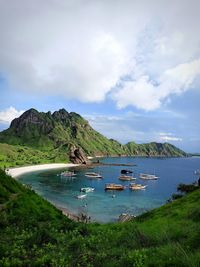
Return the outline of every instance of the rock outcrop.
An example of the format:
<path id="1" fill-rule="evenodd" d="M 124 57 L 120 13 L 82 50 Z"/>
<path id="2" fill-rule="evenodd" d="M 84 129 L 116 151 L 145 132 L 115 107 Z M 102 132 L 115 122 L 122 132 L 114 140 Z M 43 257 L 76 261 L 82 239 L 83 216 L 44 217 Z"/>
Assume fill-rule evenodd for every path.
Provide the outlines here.
<path id="1" fill-rule="evenodd" d="M 78 148 L 74 146 L 71 146 L 70 150 L 70 154 L 69 157 L 71 162 L 77 164 L 88 164 L 89 162 L 85 154 L 82 149 L 78 147 Z"/>

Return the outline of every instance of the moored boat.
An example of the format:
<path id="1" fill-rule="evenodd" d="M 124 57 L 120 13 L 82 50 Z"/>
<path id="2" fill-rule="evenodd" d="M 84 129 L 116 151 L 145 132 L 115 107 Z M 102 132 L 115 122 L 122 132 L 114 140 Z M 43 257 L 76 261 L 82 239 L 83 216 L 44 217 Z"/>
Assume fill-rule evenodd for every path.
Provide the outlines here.
<path id="1" fill-rule="evenodd" d="M 123 190 L 126 188 L 124 185 L 112 183 L 107 183 L 109 184 L 105 184 L 105 190 L 120 190 L 118 191 Z"/>
<path id="2" fill-rule="evenodd" d="M 86 194 L 80 194 L 82 195 L 77 195 L 76 198 L 78 199 L 82 199 L 86 197 L 88 195 Z"/>
<path id="3" fill-rule="evenodd" d="M 73 172 L 71 171 L 63 171 L 65 172 L 61 172 L 60 176 L 70 177 L 75 176 L 77 175 Z"/>
<path id="4" fill-rule="evenodd" d="M 132 183 L 129 185 L 129 189 L 134 190 L 141 190 L 145 189 L 147 185 L 144 185 Z"/>
<path id="5" fill-rule="evenodd" d="M 140 179 L 149 180 L 157 180 L 159 177 L 153 174 L 149 174 L 141 173 L 140 175 Z"/>
<path id="6" fill-rule="evenodd" d="M 94 178 L 103 178 L 101 177 L 103 176 L 98 173 L 92 172 L 89 172 L 85 173 L 86 178 L 87 177 Z"/>
<path id="7" fill-rule="evenodd" d="M 130 170 L 129 170 L 122 169 L 121 172 L 121 174 L 129 174 L 134 172 Z"/>
<path id="8" fill-rule="evenodd" d="M 92 192 L 96 189 L 95 188 L 89 187 L 84 187 L 86 188 L 81 188 L 80 191 L 82 192 L 89 193 L 87 192 Z"/>
<path id="9" fill-rule="evenodd" d="M 136 178 L 131 176 L 126 175 L 122 175 L 118 178 L 123 181 L 127 181 L 136 180 Z"/>

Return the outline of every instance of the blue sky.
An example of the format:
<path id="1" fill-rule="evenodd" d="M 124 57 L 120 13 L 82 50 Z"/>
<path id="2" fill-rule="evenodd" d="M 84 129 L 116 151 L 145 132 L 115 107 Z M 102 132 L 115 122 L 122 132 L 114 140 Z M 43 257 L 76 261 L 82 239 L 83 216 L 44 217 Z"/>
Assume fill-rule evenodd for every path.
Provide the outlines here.
<path id="1" fill-rule="evenodd" d="M 199 11 L 200 5 L 198 0 L 153 1 L 97 1 L 70 1 L 58 0 L 30 1 L 20 0 L 16 2 L 9 0 L 0 2 L 0 30 L 1 34 L 0 67 L 0 130 L 7 128 L 11 120 L 20 115 L 23 111 L 33 107 L 41 111 L 53 111 L 64 107 L 67 111 L 75 111 L 87 119 L 94 128 L 109 138 L 113 138 L 123 143 L 130 141 L 141 143 L 153 141 L 162 142 L 169 142 L 188 152 L 200 152 L 200 125 L 199 114 L 200 86 L 200 39 L 199 28 L 200 22 Z"/>

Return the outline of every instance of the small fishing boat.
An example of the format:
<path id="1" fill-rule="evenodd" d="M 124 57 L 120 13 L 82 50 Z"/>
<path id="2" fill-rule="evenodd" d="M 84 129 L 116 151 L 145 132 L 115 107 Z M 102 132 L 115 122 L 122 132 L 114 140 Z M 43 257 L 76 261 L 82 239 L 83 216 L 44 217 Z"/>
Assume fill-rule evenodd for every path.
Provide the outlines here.
<path id="1" fill-rule="evenodd" d="M 108 183 L 109 184 L 105 184 L 105 190 L 119 190 L 120 191 L 125 189 L 126 187 L 125 186 L 120 184 Z"/>
<path id="2" fill-rule="evenodd" d="M 127 181 L 136 180 L 136 178 L 131 176 L 126 175 L 122 175 L 118 178 L 123 181 Z"/>
<path id="3" fill-rule="evenodd" d="M 86 188 L 82 188 L 81 187 L 80 192 L 86 192 L 84 193 L 92 192 L 96 189 L 95 188 L 89 187 L 84 187 Z"/>
<path id="4" fill-rule="evenodd" d="M 65 172 L 61 172 L 60 176 L 69 177 L 76 176 L 76 174 L 74 172 L 70 171 L 63 171 Z"/>
<path id="5" fill-rule="evenodd" d="M 134 172 L 130 170 L 129 170 L 122 169 L 121 172 L 121 174 L 129 174 Z"/>
<path id="6" fill-rule="evenodd" d="M 86 178 L 87 177 L 94 178 L 103 178 L 101 177 L 103 176 L 98 173 L 92 172 L 89 172 L 85 173 Z"/>
<path id="7" fill-rule="evenodd" d="M 194 171 L 195 176 L 196 175 L 200 175 L 200 170 L 198 169 Z"/>
<path id="8" fill-rule="evenodd" d="M 140 175 L 140 179 L 149 180 L 157 180 L 159 177 L 153 174 L 149 174 L 141 173 Z"/>
<path id="9" fill-rule="evenodd" d="M 129 189 L 134 190 L 144 190 L 145 189 L 147 185 L 144 185 L 132 183 L 129 185 Z"/>
<path id="10" fill-rule="evenodd" d="M 80 194 L 82 195 L 77 195 L 76 198 L 78 199 L 82 199 L 86 197 L 88 195 L 86 194 Z"/>

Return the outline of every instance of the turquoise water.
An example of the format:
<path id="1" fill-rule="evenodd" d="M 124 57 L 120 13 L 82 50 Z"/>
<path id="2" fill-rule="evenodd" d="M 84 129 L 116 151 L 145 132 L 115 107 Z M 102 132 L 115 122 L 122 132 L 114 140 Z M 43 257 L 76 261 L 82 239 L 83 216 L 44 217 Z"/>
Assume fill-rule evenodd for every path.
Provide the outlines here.
<path id="1" fill-rule="evenodd" d="M 200 169 L 200 158 L 196 157 L 186 158 L 147 158 L 125 157 L 121 158 L 104 158 L 100 160 L 107 163 L 118 163 L 137 164 L 133 167 L 107 166 L 102 166 L 89 169 L 75 169 L 77 176 L 74 178 L 60 178 L 61 169 L 57 170 L 41 171 L 25 174 L 19 177 L 21 182 L 26 184 L 30 184 L 35 191 L 40 195 L 51 202 L 61 207 L 66 208 L 73 213 L 76 214 L 83 212 L 90 216 L 93 221 L 104 222 L 109 222 L 116 221 L 121 213 L 129 213 L 137 215 L 166 203 L 172 194 L 176 192 L 176 188 L 179 183 L 190 183 L 196 181 L 197 177 L 194 173 L 195 169 Z M 105 183 L 114 182 L 129 185 L 128 181 L 123 182 L 118 179 L 121 169 L 132 169 L 134 173 L 134 177 L 139 177 L 140 172 L 154 173 L 161 178 L 157 180 L 145 181 L 137 178 L 136 182 L 148 185 L 146 190 L 136 191 L 130 191 L 128 188 L 123 191 L 107 192 L 104 189 Z M 94 187 L 96 191 L 88 193 L 86 199 L 77 199 L 76 196 L 80 194 L 80 188 L 85 186 Z M 103 175 L 103 179 L 90 179 L 84 176 L 84 173 L 90 171 L 99 172 Z M 115 199 L 111 196 L 115 194 Z"/>

